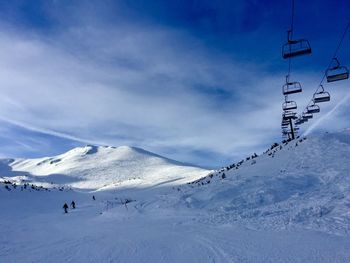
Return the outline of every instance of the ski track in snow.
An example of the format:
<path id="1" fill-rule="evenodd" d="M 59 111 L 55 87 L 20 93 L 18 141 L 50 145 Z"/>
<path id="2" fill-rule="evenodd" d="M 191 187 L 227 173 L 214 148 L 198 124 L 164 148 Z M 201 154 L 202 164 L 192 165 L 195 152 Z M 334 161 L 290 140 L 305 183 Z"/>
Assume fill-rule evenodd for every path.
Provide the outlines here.
<path id="1" fill-rule="evenodd" d="M 321 232 L 307 231 L 294 232 L 286 231 L 258 231 L 246 229 L 242 226 L 226 225 L 212 226 L 195 221 L 192 215 L 178 214 L 175 210 L 164 213 L 151 210 L 145 214 L 141 214 L 130 206 L 128 211 L 123 207 L 117 207 L 105 212 L 101 215 L 97 211 L 103 206 L 99 203 L 95 206 L 87 206 L 65 215 L 61 213 L 55 213 L 21 219 L 14 223 L 9 222 L 0 239 L 1 248 L 0 253 L 4 262 L 131 262 L 346 262 L 349 257 L 348 253 L 350 244 L 346 237 L 332 236 Z M 333 257 L 336 250 L 337 258 Z"/>

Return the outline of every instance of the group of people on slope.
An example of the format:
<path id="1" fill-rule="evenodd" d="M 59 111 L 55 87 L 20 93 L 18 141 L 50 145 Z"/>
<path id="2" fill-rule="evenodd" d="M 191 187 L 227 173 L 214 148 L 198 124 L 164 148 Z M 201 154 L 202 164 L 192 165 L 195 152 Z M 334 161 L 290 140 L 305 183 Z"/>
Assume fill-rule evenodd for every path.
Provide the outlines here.
<path id="1" fill-rule="evenodd" d="M 63 208 L 65 213 L 68 213 L 68 208 L 69 208 L 67 204 L 68 203 L 64 203 Z M 76 208 L 76 205 L 74 201 L 72 201 L 71 204 L 71 208 L 74 209 Z"/>
<path id="2" fill-rule="evenodd" d="M 69 207 L 67 203 L 64 203 L 63 207 L 64 211 L 64 213 L 68 213 L 68 209 Z M 76 204 L 74 200 L 71 202 L 71 208 L 74 209 L 76 208 Z M 95 196 L 93 194 L 92 199 L 95 200 L 96 200 Z"/>

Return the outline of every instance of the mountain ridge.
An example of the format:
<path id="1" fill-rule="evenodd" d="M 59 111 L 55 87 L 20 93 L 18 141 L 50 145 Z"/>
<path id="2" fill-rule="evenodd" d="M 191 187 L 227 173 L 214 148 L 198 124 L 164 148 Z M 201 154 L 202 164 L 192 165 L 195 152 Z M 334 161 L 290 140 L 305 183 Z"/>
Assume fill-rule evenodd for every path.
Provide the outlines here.
<path id="1" fill-rule="evenodd" d="M 56 175 L 53 183 L 66 183 L 73 187 L 82 188 L 99 188 L 114 185 L 114 186 L 127 184 L 138 185 L 158 184 L 163 181 L 176 180 L 182 182 L 194 179 L 202 176 L 209 172 L 208 170 L 173 160 L 145 150 L 137 147 L 123 146 L 116 147 L 110 146 L 106 146 L 86 145 L 86 146 L 74 148 L 62 154 L 49 157 L 36 158 L 30 159 L 21 158 L 15 159 L 1 159 L 2 168 L 1 172 L 7 175 L 10 171 L 14 175 L 19 172 L 25 172 L 33 178 L 39 178 L 43 180 L 45 176 Z M 68 181 L 67 176 L 77 181 L 73 183 Z M 61 180 L 57 179 L 61 176 Z"/>

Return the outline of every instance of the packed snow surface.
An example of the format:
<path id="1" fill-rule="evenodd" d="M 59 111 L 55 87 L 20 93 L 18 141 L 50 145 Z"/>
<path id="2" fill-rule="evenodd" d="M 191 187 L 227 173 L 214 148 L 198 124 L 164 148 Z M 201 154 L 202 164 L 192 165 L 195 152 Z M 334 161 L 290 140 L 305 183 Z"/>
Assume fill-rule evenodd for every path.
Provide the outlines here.
<path id="1" fill-rule="evenodd" d="M 173 161 L 137 148 L 125 147 L 102 147 L 90 146 L 77 148 L 59 156 L 27 160 L 1 160 L 0 195 L 0 262 L 350 262 L 350 131 L 346 131 L 299 139 L 274 146 L 260 156 L 251 156 L 217 171 L 210 171 Z M 73 199 L 78 207 L 70 210 L 64 215 L 62 207 L 65 202 L 69 204 Z"/>

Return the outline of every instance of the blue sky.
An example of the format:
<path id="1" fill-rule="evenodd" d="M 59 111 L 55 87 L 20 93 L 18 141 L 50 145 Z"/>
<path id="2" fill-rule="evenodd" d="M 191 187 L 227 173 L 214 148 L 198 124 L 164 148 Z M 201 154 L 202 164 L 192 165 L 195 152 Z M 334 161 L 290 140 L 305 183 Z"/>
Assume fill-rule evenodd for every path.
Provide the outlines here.
<path id="1" fill-rule="evenodd" d="M 177 160 L 212 167 L 228 164 L 255 152 L 259 153 L 275 141 L 280 141 L 281 91 L 288 64 L 281 57 L 281 46 L 286 40 L 286 32 L 290 23 L 290 1 L 198 1 L 183 0 L 173 1 L 121 1 L 32 1 L 0 1 L 0 157 L 37 157 L 61 153 L 73 147 L 89 144 L 127 145 L 140 147 Z M 304 93 L 293 96 L 301 109 L 306 106 L 318 84 L 349 18 L 350 2 L 345 0 L 303 1 L 295 0 L 295 38 L 309 38 L 313 51 L 313 55 L 294 59 L 292 66 L 292 79 L 302 82 Z M 309 133 L 337 130 L 350 127 L 349 88 L 349 80 L 325 86 L 332 96 L 331 102 L 322 106 L 320 114 L 302 128 Z M 349 32 L 338 55 L 341 62 L 350 66 L 350 34 Z"/>

